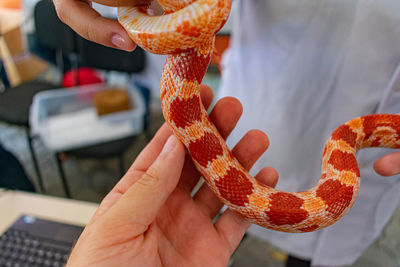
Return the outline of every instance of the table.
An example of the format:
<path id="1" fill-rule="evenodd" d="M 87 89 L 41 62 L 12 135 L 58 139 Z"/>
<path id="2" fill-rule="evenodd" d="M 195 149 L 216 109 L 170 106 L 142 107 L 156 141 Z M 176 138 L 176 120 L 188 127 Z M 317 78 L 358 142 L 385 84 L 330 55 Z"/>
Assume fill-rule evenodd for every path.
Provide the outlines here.
<path id="1" fill-rule="evenodd" d="M 0 235 L 4 232 L 23 214 L 35 215 L 42 218 L 78 225 L 85 226 L 89 221 L 98 207 L 98 204 L 89 202 L 61 198 L 19 191 L 0 189 L 0 208 L 1 212 L 0 227 Z"/>

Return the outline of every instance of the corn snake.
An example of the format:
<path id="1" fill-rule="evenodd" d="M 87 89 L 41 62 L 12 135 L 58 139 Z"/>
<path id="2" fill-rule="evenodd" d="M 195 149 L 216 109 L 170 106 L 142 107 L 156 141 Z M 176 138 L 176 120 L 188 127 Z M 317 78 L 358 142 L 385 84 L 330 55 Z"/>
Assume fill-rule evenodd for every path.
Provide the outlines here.
<path id="1" fill-rule="evenodd" d="M 137 44 L 151 53 L 168 54 L 161 80 L 161 102 L 165 119 L 181 142 L 186 146 L 196 166 L 208 185 L 224 204 L 252 222 L 268 229 L 287 232 L 309 232 L 324 228 L 336 222 L 347 213 L 356 199 L 360 184 L 360 174 L 355 155 L 357 150 L 367 147 L 381 147 L 400 148 L 400 116 L 385 114 L 364 116 L 353 119 L 338 127 L 327 140 L 322 155 L 322 175 L 317 185 L 305 192 L 285 192 L 267 187 L 250 176 L 235 158 L 209 118 L 205 109 L 201 104 L 199 88 L 210 61 L 216 33 L 220 30 L 229 16 L 231 0 L 158 0 L 166 14 L 161 16 L 152 16 L 149 5 L 119 8 L 119 20 Z"/>

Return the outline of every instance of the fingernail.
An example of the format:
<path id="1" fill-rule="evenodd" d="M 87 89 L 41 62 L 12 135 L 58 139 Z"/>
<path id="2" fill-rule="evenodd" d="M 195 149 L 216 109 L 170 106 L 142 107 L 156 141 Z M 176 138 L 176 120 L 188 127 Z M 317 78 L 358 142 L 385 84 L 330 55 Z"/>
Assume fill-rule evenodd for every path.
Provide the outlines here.
<path id="1" fill-rule="evenodd" d="M 112 44 L 117 47 L 123 50 L 126 50 L 127 48 L 127 43 L 124 38 L 120 35 L 118 34 L 114 34 L 111 39 Z"/>
<path id="2" fill-rule="evenodd" d="M 174 135 L 171 135 L 168 139 L 163 148 L 161 152 L 161 154 L 166 154 L 172 151 L 178 143 L 178 141 Z"/>

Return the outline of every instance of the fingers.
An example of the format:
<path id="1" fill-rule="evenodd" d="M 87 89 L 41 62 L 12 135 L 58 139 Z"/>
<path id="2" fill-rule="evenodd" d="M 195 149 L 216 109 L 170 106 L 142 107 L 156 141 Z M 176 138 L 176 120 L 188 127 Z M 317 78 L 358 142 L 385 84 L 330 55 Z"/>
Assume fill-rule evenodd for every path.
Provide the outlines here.
<path id="1" fill-rule="evenodd" d="M 129 188 L 117 203 L 107 212 L 105 222 L 115 225 L 114 227 L 129 225 L 136 225 L 132 229 L 136 234 L 140 234 L 147 230 L 148 225 L 153 222 L 160 208 L 165 202 L 168 197 L 175 188 L 180 177 L 184 161 L 185 151 L 183 146 L 176 137 L 172 135 L 168 139 L 159 156 L 140 179 L 135 184 Z"/>
<path id="2" fill-rule="evenodd" d="M 106 213 L 122 196 L 146 171 L 149 166 L 155 161 L 161 151 L 163 146 L 167 140 L 172 134 L 171 129 L 165 124 L 160 128 L 152 140 L 139 155 L 134 163 L 127 172 L 114 187 L 104 198 L 92 219 L 91 222 L 96 220 L 99 217 Z M 143 161 L 140 163 L 144 165 L 139 167 L 139 169 L 133 166 L 137 161 Z"/>
<path id="3" fill-rule="evenodd" d="M 226 97 L 218 101 L 211 112 L 210 117 L 214 124 L 217 128 L 223 138 L 226 138 L 234 128 L 238 121 L 242 113 L 242 107 L 240 102 L 236 99 L 230 97 Z M 184 168 L 183 174 L 178 186 L 188 192 L 191 192 L 199 180 L 200 176 L 191 160 L 188 160 Z"/>
<path id="4" fill-rule="evenodd" d="M 103 45 L 132 52 L 136 46 L 134 42 L 130 38 L 124 29 L 117 21 L 102 17 L 99 13 L 92 8 L 89 1 L 81 0 L 54 0 L 54 2 L 59 18 L 68 25 L 75 31 L 82 36 L 87 39 Z"/>
<path id="5" fill-rule="evenodd" d="M 392 176 L 400 173 L 400 152 L 396 152 L 389 154 L 377 160 L 374 164 L 374 168 L 377 173 L 383 176 Z"/>
<path id="6" fill-rule="evenodd" d="M 242 165 L 245 169 L 249 170 L 260 156 L 266 151 L 269 145 L 269 140 L 266 134 L 259 130 L 251 130 L 245 135 L 233 149 L 232 151 Z"/>
<path id="7" fill-rule="evenodd" d="M 262 132 L 258 130 L 252 130 L 247 133 L 239 142 L 234 148 L 232 152 L 242 165 L 245 169 L 249 170 L 258 158 L 265 152 L 268 147 L 269 143 L 268 137 Z M 207 185 L 203 185 L 197 193 L 194 198 L 199 207 L 205 214 L 211 218 L 214 218 L 218 213 L 222 206 L 222 204 L 212 191 L 211 191 Z M 267 182 L 270 180 L 269 176 L 274 176 L 271 170 L 269 171 L 263 170 L 261 177 L 263 182 Z"/>
<path id="8" fill-rule="evenodd" d="M 221 237 L 222 240 L 225 240 L 227 248 L 230 248 L 230 253 L 232 254 L 238 246 L 244 235 L 249 227 L 250 227 L 251 223 L 237 214 L 231 210 L 227 209 L 218 220 L 215 224 L 215 227 Z M 276 170 L 270 167 L 268 167 L 263 169 L 257 174 L 255 178 L 262 181 L 266 186 L 273 187 L 277 184 L 278 176 Z"/>
<path id="9" fill-rule="evenodd" d="M 226 139 L 232 131 L 241 117 L 243 109 L 240 101 L 234 98 L 230 97 L 225 97 L 218 102 L 214 107 L 211 113 L 210 112 L 210 117 L 214 124 L 217 128 L 223 138 Z"/>
<path id="10" fill-rule="evenodd" d="M 255 177 L 255 178 L 266 186 L 275 187 L 278 181 L 279 175 L 275 168 L 271 167 L 263 167 L 265 168 L 261 169 Z"/>

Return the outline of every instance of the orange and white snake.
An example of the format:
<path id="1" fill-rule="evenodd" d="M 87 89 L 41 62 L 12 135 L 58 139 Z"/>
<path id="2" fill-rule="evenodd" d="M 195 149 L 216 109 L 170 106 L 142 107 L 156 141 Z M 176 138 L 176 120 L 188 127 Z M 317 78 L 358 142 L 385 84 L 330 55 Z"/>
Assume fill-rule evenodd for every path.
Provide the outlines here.
<path id="1" fill-rule="evenodd" d="M 357 118 L 342 125 L 335 130 L 326 142 L 322 157 L 322 175 L 317 185 L 308 191 L 292 193 L 280 191 L 263 185 L 249 175 L 232 154 L 208 116 L 201 102 L 199 88 L 208 67 L 212 53 L 216 33 L 222 28 L 230 13 L 231 0 L 158 0 L 166 14 L 159 16 L 152 15 L 149 5 L 134 7 L 120 7 L 118 16 L 120 22 L 128 32 L 130 36 L 139 46 L 152 53 L 168 55 L 161 78 L 161 101 L 165 119 L 181 142 L 186 146 L 196 166 L 208 185 L 224 204 L 253 223 L 274 230 L 289 232 L 309 232 L 329 226 L 345 215 L 355 201 L 360 186 L 360 174 L 355 155 L 357 150 L 367 147 L 381 147 L 400 148 L 400 115 L 370 115 Z"/>

